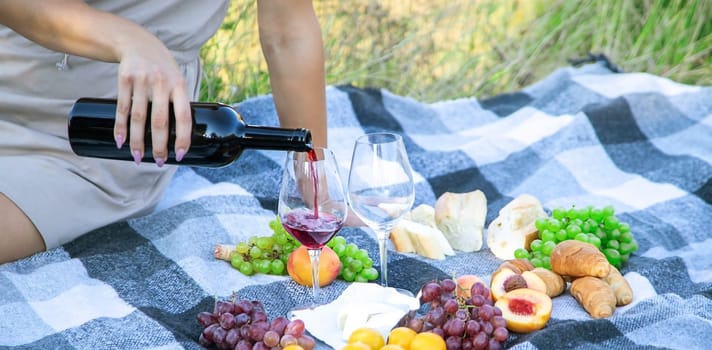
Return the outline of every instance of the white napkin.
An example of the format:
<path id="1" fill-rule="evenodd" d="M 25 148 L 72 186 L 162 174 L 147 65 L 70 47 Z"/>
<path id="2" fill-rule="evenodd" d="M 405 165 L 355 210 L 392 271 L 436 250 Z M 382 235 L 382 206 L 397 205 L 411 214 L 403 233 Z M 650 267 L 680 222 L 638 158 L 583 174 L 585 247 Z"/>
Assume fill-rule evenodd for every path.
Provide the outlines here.
<path id="1" fill-rule="evenodd" d="M 314 336 L 335 349 L 340 349 L 347 343 L 343 332 L 339 327 L 339 315 L 348 309 L 377 309 L 385 312 L 377 315 L 369 326 L 378 330 L 386 340 L 390 331 L 407 312 L 420 308 L 418 299 L 401 294 L 391 287 L 383 287 L 375 283 L 362 283 L 354 282 L 335 300 L 328 304 L 319 306 L 313 309 L 298 310 L 292 313 L 292 318 L 303 320 L 308 331 Z"/>

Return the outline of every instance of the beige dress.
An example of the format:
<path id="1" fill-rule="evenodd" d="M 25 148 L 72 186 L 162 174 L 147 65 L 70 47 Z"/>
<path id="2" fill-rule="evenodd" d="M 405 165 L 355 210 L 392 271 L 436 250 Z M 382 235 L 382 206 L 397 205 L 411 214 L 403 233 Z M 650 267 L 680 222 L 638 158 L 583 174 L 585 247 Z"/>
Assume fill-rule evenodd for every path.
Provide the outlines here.
<path id="1" fill-rule="evenodd" d="M 33 222 L 42 235 L 48 249 L 64 244 L 92 230 L 122 219 L 147 213 L 155 206 L 176 168 L 169 166 L 160 169 L 153 164 L 137 165 L 131 162 L 111 161 L 78 157 L 71 151 L 67 138 L 67 116 L 73 102 L 80 97 L 102 97 L 115 98 L 117 93 L 117 64 L 104 63 L 48 50 L 20 36 L 8 28 L 0 25 L 0 191 L 17 204 Z M 91 6 L 128 18 L 142 25 L 161 39 L 173 53 L 189 83 L 193 99 L 197 98 L 200 77 L 199 50 L 202 44 L 212 36 L 223 21 L 229 4 L 229 0 L 88 0 Z"/>

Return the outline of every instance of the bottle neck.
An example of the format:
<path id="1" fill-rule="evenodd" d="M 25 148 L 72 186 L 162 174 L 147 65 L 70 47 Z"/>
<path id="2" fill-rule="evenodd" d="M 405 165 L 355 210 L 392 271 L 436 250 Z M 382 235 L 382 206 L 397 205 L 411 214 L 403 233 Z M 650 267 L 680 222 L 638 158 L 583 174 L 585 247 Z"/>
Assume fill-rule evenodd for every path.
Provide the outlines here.
<path id="1" fill-rule="evenodd" d="M 262 126 L 255 126 L 245 125 L 240 142 L 245 148 L 250 148 L 268 150 L 281 150 L 306 151 L 311 150 L 312 146 L 311 134 L 309 130 L 301 128 L 295 129 L 290 129 Z"/>

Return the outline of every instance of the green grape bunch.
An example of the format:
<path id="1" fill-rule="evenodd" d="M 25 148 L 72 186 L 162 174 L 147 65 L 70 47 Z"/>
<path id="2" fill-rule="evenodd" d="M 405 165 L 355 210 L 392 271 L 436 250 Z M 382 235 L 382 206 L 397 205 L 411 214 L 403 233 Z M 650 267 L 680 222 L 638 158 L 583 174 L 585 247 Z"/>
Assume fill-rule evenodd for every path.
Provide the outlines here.
<path id="1" fill-rule="evenodd" d="M 230 256 L 230 262 L 233 267 L 245 275 L 250 276 L 258 273 L 276 275 L 287 275 L 286 265 L 288 260 L 289 254 L 301 244 L 283 229 L 278 217 L 270 221 L 269 226 L 273 232 L 271 236 L 265 236 L 261 237 L 255 236 L 250 237 L 247 242 L 239 242 Z"/>
<path id="2" fill-rule="evenodd" d="M 257 273 L 275 275 L 287 275 L 287 262 L 290 254 L 301 245 L 298 241 L 285 230 L 278 216 L 269 222 L 269 226 L 273 232 L 271 236 L 250 236 L 247 242 L 238 242 L 230 255 L 230 265 L 245 275 L 251 276 Z M 338 255 L 342 267 L 338 277 L 348 282 L 369 282 L 377 279 L 379 275 L 377 270 L 372 267 L 373 261 L 366 250 L 358 247 L 355 243 L 348 243 L 344 237 L 336 236 L 326 244 Z"/>
<path id="3" fill-rule="evenodd" d="M 369 256 L 367 250 L 360 248 L 354 243 L 348 243 L 344 237 L 340 236 L 336 236 L 326 244 L 335 252 L 341 261 L 341 270 L 338 277 L 348 282 L 369 282 L 377 279 L 379 275 L 378 271 L 373 266 L 373 261 Z"/>
<path id="4" fill-rule="evenodd" d="M 535 226 L 538 231 L 538 238 L 531 242 L 529 250 L 521 248 L 514 251 L 515 258 L 527 259 L 536 267 L 551 269 L 550 258 L 551 253 L 558 243 L 567 240 L 576 240 L 592 244 L 598 248 L 606 257 L 610 264 L 620 269 L 629 259 L 631 254 L 638 250 L 638 245 L 627 223 L 622 222 L 616 217 L 613 205 L 600 208 L 589 206 L 578 210 L 574 205 L 570 209 L 560 208 L 553 209 L 551 217 L 536 219 Z"/>

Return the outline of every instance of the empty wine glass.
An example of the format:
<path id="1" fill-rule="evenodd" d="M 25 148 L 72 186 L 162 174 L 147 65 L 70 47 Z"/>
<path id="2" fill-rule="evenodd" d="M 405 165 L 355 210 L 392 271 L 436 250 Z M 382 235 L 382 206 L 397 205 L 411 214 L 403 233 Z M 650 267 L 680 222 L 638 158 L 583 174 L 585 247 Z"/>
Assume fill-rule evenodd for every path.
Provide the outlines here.
<path id="1" fill-rule="evenodd" d="M 289 151 L 286 158 L 279 197 L 278 214 L 284 229 L 308 249 L 311 265 L 313 306 L 318 304 L 320 291 L 319 278 L 319 259 L 323 246 L 332 239 L 342 227 L 346 219 L 348 211 L 347 203 L 335 156 L 328 148 L 314 148 L 308 152 Z"/>
<path id="2" fill-rule="evenodd" d="M 387 243 L 391 230 L 398 220 L 410 210 L 414 201 L 414 186 L 412 170 L 401 135 L 386 132 L 366 134 L 356 140 L 353 152 L 348 180 L 348 196 L 353 212 L 376 233 L 379 245 L 381 273 L 381 286 L 388 287 L 387 266 Z"/>

